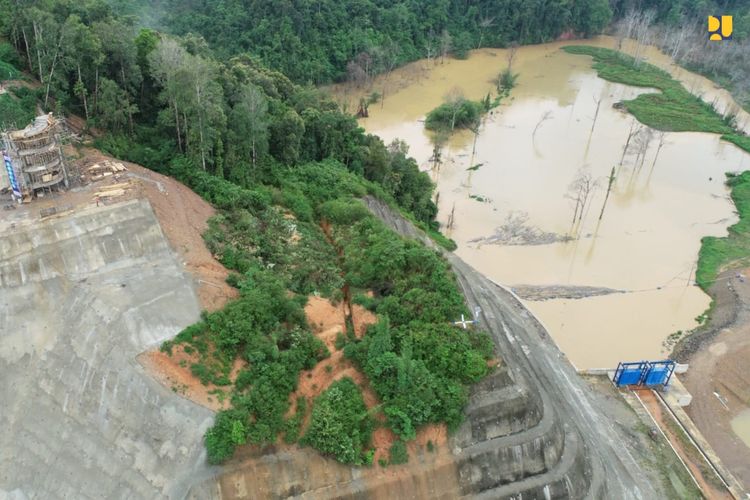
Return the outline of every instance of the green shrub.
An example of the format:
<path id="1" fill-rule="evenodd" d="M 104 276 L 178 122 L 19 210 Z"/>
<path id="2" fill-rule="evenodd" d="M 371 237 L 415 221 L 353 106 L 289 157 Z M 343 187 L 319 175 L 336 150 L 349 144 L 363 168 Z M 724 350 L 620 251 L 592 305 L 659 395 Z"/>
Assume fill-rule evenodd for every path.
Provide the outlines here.
<path id="1" fill-rule="evenodd" d="M 407 463 L 409 459 L 408 451 L 406 445 L 401 439 L 394 441 L 389 450 L 389 460 L 390 464 L 394 465 L 398 465 Z"/>
<path id="2" fill-rule="evenodd" d="M 36 114 L 36 100 L 31 94 L 27 94 L 20 98 L 15 94 L 16 90 L 0 94 L 0 128 L 6 127 L 11 128 L 22 128 L 31 123 Z"/>
<path id="3" fill-rule="evenodd" d="M 302 423 L 304 419 L 307 407 L 307 399 L 304 397 L 297 397 L 296 404 L 295 414 L 285 423 L 284 439 L 286 443 L 290 444 L 295 443 L 299 440 Z"/>
<path id="4" fill-rule="evenodd" d="M 507 68 L 498 75 L 496 85 L 498 92 L 506 93 L 515 87 L 519 74 L 512 72 L 510 68 Z"/>
<path id="5" fill-rule="evenodd" d="M 334 224 L 341 225 L 350 225 L 371 215 L 369 211 L 360 201 L 352 199 L 336 199 L 324 203 L 320 206 L 319 211 L 322 218 Z"/>
<path id="6" fill-rule="evenodd" d="M 478 102 L 473 101 L 463 98 L 459 98 L 452 102 L 442 104 L 428 113 L 425 122 L 425 127 L 429 130 L 443 130 L 452 131 L 456 129 L 462 129 L 475 127 L 479 122 L 482 112 L 482 104 Z"/>
<path id="7" fill-rule="evenodd" d="M 237 446 L 245 444 L 246 440 L 246 430 L 247 414 L 240 410 L 233 409 L 229 410 L 223 410 L 217 413 L 214 424 L 207 432 L 204 439 L 206 445 L 208 461 L 212 464 L 216 464 L 224 462 L 232 456 Z"/>
<path id="8" fill-rule="evenodd" d="M 367 461 L 367 449 L 370 445 L 373 423 L 369 415 L 359 387 L 348 377 L 335 382 L 319 396 L 315 399 L 309 428 L 303 439 L 303 443 L 311 446 L 325 454 L 331 455 L 343 463 L 362 465 Z"/>

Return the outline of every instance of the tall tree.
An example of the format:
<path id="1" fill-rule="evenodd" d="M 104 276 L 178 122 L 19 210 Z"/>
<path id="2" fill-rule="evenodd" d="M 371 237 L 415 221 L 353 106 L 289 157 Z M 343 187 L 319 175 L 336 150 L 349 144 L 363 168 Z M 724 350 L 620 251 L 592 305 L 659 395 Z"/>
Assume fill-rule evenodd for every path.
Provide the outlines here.
<path id="1" fill-rule="evenodd" d="M 257 170 L 258 158 L 265 154 L 268 148 L 268 107 L 266 98 L 258 88 L 251 84 L 245 84 L 241 88 L 237 101 L 230 114 L 228 132 L 239 157 L 250 161 L 253 171 Z"/>

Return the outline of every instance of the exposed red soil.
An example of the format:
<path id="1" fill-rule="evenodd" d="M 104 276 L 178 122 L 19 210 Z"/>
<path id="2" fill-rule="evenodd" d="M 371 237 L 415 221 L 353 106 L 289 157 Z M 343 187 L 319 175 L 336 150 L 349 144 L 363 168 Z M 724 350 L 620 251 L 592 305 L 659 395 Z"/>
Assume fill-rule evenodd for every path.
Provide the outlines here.
<path id="1" fill-rule="evenodd" d="M 289 397 L 292 404 L 289 414 L 293 414 L 296 408 L 297 397 L 305 397 L 308 402 L 308 413 L 303 424 L 303 430 L 308 422 L 313 400 L 334 382 L 344 377 L 349 377 L 362 389 L 363 397 L 369 409 L 380 403 L 364 375 L 348 360 L 344 358 L 343 351 L 336 349 L 335 342 L 338 334 L 344 334 L 346 326 L 345 315 L 346 306 L 343 302 L 335 305 L 326 299 L 314 296 L 309 298 L 305 310 L 308 323 L 317 337 L 322 340 L 332 355 L 316 365 L 313 369 L 302 371 L 299 376 L 298 389 Z M 354 310 L 358 320 L 358 328 L 354 327 L 357 337 L 362 337 L 367 326 L 376 322 L 377 318 L 373 313 L 355 304 Z"/>
<path id="2" fill-rule="evenodd" d="M 154 378 L 180 395 L 200 405 L 215 411 L 229 408 L 229 392 L 227 387 L 223 388 L 213 384 L 203 385 L 199 379 L 191 373 L 191 365 L 199 360 L 198 354 L 194 352 L 190 354 L 186 353 L 183 345 L 175 345 L 172 349 L 172 355 L 158 350 L 147 351 L 139 355 L 137 359 Z M 239 357 L 234 363 L 230 375 L 230 380 L 234 381 L 239 372 L 245 364 Z M 227 396 L 221 402 L 216 391 L 223 391 Z"/>

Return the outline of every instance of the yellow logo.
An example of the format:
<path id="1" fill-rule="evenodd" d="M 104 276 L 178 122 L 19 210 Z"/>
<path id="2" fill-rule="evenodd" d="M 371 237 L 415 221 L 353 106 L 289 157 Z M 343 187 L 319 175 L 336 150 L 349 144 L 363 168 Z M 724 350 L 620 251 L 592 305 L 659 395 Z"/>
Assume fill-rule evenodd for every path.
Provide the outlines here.
<path id="1" fill-rule="evenodd" d="M 733 20 L 731 15 L 725 15 L 720 17 L 716 16 L 708 16 L 708 24 L 709 40 L 714 41 L 729 40 L 732 38 L 733 24 Z"/>

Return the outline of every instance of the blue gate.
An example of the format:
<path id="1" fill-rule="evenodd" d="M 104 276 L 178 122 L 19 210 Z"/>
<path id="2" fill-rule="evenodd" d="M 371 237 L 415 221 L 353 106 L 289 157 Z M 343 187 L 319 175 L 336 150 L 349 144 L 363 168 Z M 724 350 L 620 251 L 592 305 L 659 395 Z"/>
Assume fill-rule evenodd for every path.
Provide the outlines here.
<path id="1" fill-rule="evenodd" d="M 617 387 L 633 385 L 650 387 L 667 385 L 674 371 L 676 362 L 669 360 L 651 362 L 646 361 L 634 362 L 620 362 L 615 372 L 613 381 Z"/>
<path id="2" fill-rule="evenodd" d="M 650 387 L 659 385 L 666 386 L 670 379 L 675 367 L 675 362 L 670 360 L 665 360 L 663 361 L 651 362 L 647 373 L 644 380 L 643 385 Z"/>
<path id="3" fill-rule="evenodd" d="M 648 371 L 649 363 L 645 361 L 639 362 L 621 362 L 619 363 L 613 379 L 616 386 L 636 385 L 640 385 L 647 371 Z"/>

